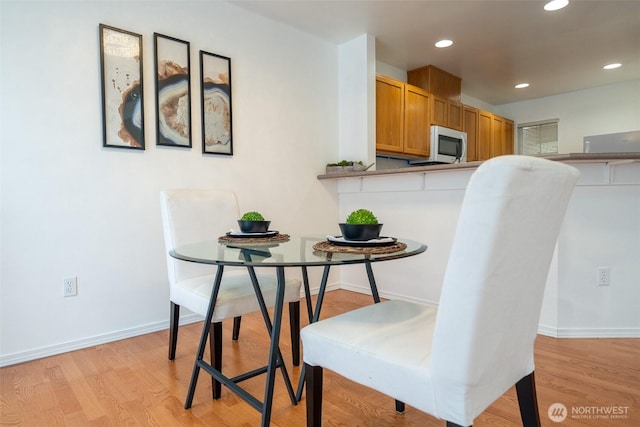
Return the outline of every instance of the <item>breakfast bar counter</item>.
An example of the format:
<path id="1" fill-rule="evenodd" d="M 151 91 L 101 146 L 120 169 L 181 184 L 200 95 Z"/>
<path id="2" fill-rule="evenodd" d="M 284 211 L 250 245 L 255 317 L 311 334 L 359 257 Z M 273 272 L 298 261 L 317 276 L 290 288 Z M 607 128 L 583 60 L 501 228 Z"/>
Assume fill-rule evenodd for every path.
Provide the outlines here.
<path id="1" fill-rule="evenodd" d="M 539 329 L 539 333 L 559 337 L 640 337 L 640 153 L 577 153 L 545 156 L 549 160 L 565 162 L 577 168 L 581 176 L 570 201 L 548 278 Z M 390 236 L 401 235 L 429 243 L 429 254 L 423 258 L 403 260 L 403 269 L 382 265 L 376 266 L 380 295 L 387 298 L 409 300 L 437 306 L 443 278 L 463 197 L 470 177 L 481 162 L 471 162 L 462 164 L 419 166 L 373 171 L 341 173 L 317 176 L 329 190 L 338 194 L 340 219 L 360 207 L 372 210 L 384 225 L 383 233 Z M 342 288 L 367 293 L 366 277 L 354 268 L 342 268 L 340 278 Z M 600 267 L 609 267 L 610 285 L 598 286 L 597 273 Z"/>
<path id="2" fill-rule="evenodd" d="M 332 179 L 350 177 L 413 173 L 423 173 L 443 171 L 451 171 L 477 168 L 483 161 L 470 162 L 451 164 L 444 164 L 421 166 L 412 166 L 400 168 L 368 171 L 338 173 L 318 175 L 317 179 Z M 555 161 L 561 161 L 567 163 L 591 163 L 614 162 L 624 161 L 633 162 L 640 162 L 640 152 L 623 152 L 621 153 L 576 153 L 547 155 L 539 157 Z"/>

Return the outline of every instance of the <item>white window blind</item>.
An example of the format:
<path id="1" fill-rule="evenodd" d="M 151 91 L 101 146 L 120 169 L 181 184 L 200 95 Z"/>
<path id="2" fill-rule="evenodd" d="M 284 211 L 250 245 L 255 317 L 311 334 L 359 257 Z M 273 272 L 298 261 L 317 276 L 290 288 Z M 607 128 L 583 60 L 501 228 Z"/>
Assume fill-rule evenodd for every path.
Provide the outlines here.
<path id="1" fill-rule="evenodd" d="M 518 153 L 525 155 L 535 155 L 554 154 L 558 152 L 558 119 L 532 123 L 519 124 L 518 128 Z"/>

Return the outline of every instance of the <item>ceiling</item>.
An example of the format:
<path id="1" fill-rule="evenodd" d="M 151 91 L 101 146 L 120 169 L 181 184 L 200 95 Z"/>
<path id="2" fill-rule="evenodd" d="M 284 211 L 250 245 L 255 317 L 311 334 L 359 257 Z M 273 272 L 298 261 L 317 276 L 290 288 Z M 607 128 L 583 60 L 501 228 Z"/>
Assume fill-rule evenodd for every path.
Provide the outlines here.
<path id="1" fill-rule="evenodd" d="M 372 0 L 228 0 L 235 5 L 338 44 L 351 40 L 366 33 L 376 37 L 376 60 L 408 71 L 426 65 L 434 65 L 462 78 L 463 93 L 493 105 L 498 105 L 625 81 L 640 79 L 640 0 L 625 1 L 611 0 L 572 0 L 566 8 L 553 12 L 543 11 L 544 2 L 539 0 Z M 441 38 L 453 39 L 454 45 L 445 49 L 434 48 L 434 43 Z M 614 70 L 603 70 L 602 66 L 614 62 L 623 63 L 622 67 Z M 515 90 L 514 84 L 529 82 L 531 87 Z"/>

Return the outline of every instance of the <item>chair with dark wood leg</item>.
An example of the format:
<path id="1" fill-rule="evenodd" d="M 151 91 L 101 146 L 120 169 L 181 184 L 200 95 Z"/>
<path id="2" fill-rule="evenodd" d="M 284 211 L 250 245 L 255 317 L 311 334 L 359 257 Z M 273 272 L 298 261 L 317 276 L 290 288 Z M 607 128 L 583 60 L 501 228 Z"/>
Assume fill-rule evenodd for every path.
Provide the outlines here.
<path id="1" fill-rule="evenodd" d="M 447 422 L 447 426 L 470 426 L 479 415 L 515 383 L 523 426 L 540 426 L 535 387 L 533 351 L 548 271 L 568 201 L 578 178 L 577 169 L 564 164 L 527 156 L 502 156 L 484 162 L 471 177 L 464 199 L 442 287 L 438 308 L 405 301 L 393 300 L 365 307 L 314 323 L 302 329 L 306 382 L 307 426 L 321 426 L 323 369 L 328 369 L 396 399 L 396 409 L 402 413 L 405 403 Z"/>
<path id="2" fill-rule="evenodd" d="M 208 266 L 177 260 L 169 255 L 169 251 L 176 247 L 209 239 L 214 240 L 238 223 L 235 221 L 240 217 L 238 204 L 235 194 L 230 191 L 181 189 L 161 191 L 161 205 L 170 293 L 170 325 L 168 358 L 173 361 L 176 356 L 180 307 L 185 307 L 192 312 L 203 316 L 206 315 L 215 275 L 215 266 Z M 232 340 L 238 340 L 242 315 L 261 310 L 247 269 L 234 269 L 226 269 L 223 277 L 214 312 L 210 332 L 211 365 L 220 371 L 222 366 L 222 320 L 234 318 Z M 292 323 L 299 326 L 291 329 L 292 353 L 293 364 L 297 366 L 300 360 L 299 318 L 301 280 L 287 278 L 285 288 L 285 302 L 289 303 L 289 315 Z M 276 291 L 276 276 L 269 274 L 255 275 L 267 306 L 274 306 Z M 220 398 L 221 384 L 212 378 L 213 398 Z"/>

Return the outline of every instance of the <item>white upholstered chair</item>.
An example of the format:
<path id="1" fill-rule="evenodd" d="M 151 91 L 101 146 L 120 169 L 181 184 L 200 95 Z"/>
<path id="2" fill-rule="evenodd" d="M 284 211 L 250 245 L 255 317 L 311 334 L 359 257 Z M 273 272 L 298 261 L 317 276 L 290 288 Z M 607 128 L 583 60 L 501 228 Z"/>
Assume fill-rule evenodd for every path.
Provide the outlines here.
<path id="1" fill-rule="evenodd" d="M 177 260 L 169 255 L 170 250 L 179 246 L 205 240 L 215 240 L 230 229 L 236 227 L 240 215 L 236 195 L 233 191 L 185 189 L 161 191 L 161 206 L 170 292 L 170 324 L 169 359 L 174 360 L 176 350 L 180 307 L 184 307 L 193 312 L 202 316 L 206 315 L 215 276 L 216 267 Z M 221 371 L 222 363 L 222 320 L 234 318 L 233 339 L 238 340 L 241 315 L 261 310 L 248 271 L 243 268 L 235 269 L 227 268 L 224 272 L 210 328 L 210 350 L 213 367 Z M 299 365 L 300 346 L 299 333 L 300 292 L 301 282 L 297 279 L 287 278 L 284 299 L 289 305 L 289 316 L 291 327 L 292 356 L 294 365 Z M 257 278 L 267 307 L 273 306 L 275 301 L 276 275 L 257 274 Z M 213 379 L 213 398 L 220 398 L 221 384 Z"/>
<path id="2" fill-rule="evenodd" d="M 540 426 L 535 390 L 533 353 L 544 289 L 550 263 L 568 201 L 578 177 L 577 169 L 564 164 L 526 156 L 502 156 L 484 162 L 471 177 L 464 199 L 444 280 L 438 308 L 402 301 L 389 301 L 365 307 L 309 325 L 301 331 L 306 378 L 307 426 L 321 425 L 322 389 L 322 369 L 326 368 L 396 399 L 396 408 L 403 412 L 405 403 L 454 425 L 467 426 L 492 403 L 515 384 L 524 426 Z"/>

